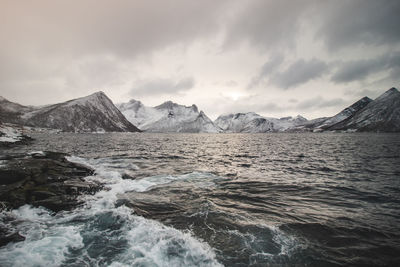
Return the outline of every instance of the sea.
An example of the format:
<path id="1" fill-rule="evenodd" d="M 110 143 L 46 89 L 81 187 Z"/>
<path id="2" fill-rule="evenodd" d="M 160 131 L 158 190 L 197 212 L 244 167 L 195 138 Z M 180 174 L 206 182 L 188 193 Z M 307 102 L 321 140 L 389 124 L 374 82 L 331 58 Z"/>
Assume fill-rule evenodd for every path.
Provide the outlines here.
<path id="1" fill-rule="evenodd" d="M 23 206 L 18 209 L 0 214 L 0 223 L 25 236 L 25 241 L 10 244 L 0 249 L 0 266 L 400 266 L 400 135 L 379 133 L 277 133 L 255 134 L 157 134 L 153 133 L 57 134 L 35 133 L 31 144 L 2 149 L 1 153 L 8 154 L 38 151 L 55 151 L 69 153 L 68 160 L 95 168 L 95 174 L 84 179 L 104 183 L 104 190 L 92 195 L 80 196 L 85 203 L 72 210 L 53 213 L 41 207 Z"/>

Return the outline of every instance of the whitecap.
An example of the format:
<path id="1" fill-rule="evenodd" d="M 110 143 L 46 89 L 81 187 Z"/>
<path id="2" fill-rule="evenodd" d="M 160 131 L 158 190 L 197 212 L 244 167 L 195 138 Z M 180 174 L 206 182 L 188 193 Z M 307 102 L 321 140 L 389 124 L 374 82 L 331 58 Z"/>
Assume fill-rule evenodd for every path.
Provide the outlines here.
<path id="1" fill-rule="evenodd" d="M 13 220 L 4 221 L 7 227 L 12 228 L 25 237 L 25 242 L 11 243 L 0 249 L 0 261 L 3 266 L 53 266 L 66 265 L 79 266 L 83 265 L 100 266 L 221 266 L 212 248 L 206 243 L 193 237 L 190 232 L 183 232 L 155 221 L 147 219 L 133 214 L 133 210 L 123 206 L 115 207 L 118 195 L 129 191 L 144 192 L 156 186 L 183 180 L 203 179 L 211 174 L 194 173 L 178 176 L 154 176 L 136 180 L 122 179 L 120 172 L 97 159 L 88 160 L 77 157 L 68 157 L 68 160 L 89 166 L 96 170 L 95 175 L 84 178 L 104 183 L 105 189 L 92 196 L 81 196 L 87 202 L 82 206 L 72 211 L 67 211 L 54 214 L 43 208 L 36 208 L 26 205 L 8 214 L 13 216 Z"/>

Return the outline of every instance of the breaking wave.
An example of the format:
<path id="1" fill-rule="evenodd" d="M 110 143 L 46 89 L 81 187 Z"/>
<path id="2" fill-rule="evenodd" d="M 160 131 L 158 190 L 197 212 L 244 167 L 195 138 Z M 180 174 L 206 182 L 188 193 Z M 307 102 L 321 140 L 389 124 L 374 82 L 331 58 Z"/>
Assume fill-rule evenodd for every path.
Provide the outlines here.
<path id="1" fill-rule="evenodd" d="M 67 160 L 91 166 L 96 170 L 96 174 L 85 179 L 100 181 L 105 184 L 105 189 L 92 196 L 83 196 L 86 204 L 72 211 L 65 211 L 54 214 L 43 208 L 36 208 L 26 205 L 10 212 L 0 213 L 1 221 L 7 228 L 18 232 L 25 237 L 25 242 L 11 243 L 0 249 L 0 261 L 3 266 L 137 266 L 221 266 L 212 248 L 206 243 L 193 237 L 192 233 L 178 230 L 155 221 L 143 218 L 134 214 L 132 209 L 124 206 L 116 206 L 118 195 L 130 191 L 144 192 L 155 186 L 193 178 L 200 180 L 210 174 L 194 173 L 178 176 L 157 176 L 145 178 L 139 180 L 123 179 L 120 172 L 103 159 L 93 159 L 89 160 L 71 156 Z M 123 168 L 128 167 L 122 163 Z"/>

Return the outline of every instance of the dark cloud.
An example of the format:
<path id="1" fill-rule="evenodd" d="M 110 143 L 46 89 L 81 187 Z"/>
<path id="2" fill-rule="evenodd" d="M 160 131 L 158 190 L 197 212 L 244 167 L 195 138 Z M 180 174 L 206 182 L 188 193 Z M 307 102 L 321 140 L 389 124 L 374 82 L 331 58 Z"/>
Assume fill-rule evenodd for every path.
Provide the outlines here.
<path id="1" fill-rule="evenodd" d="M 279 67 L 282 63 L 284 59 L 283 55 L 279 53 L 277 53 L 272 56 L 261 68 L 259 72 L 256 76 L 252 78 L 248 86 L 247 85 L 248 89 L 258 86 L 261 82 L 274 73 L 276 73 Z"/>
<path id="2" fill-rule="evenodd" d="M 235 44 L 246 42 L 263 49 L 267 48 L 285 47 L 283 48 L 293 47 L 295 43 L 295 38 L 300 26 L 300 22 L 302 15 L 312 7 L 313 0 L 303 0 L 293 1 L 289 0 L 277 1 L 269 1 L 262 0 L 258 1 L 241 1 L 244 5 L 229 24 L 226 35 L 225 46 L 230 47 Z"/>
<path id="3" fill-rule="evenodd" d="M 400 53 L 395 53 L 387 55 L 385 54 L 373 59 L 363 60 L 350 61 L 339 64 L 339 67 L 335 74 L 331 78 L 331 80 L 336 83 L 345 83 L 355 81 L 361 81 L 367 78 L 371 74 L 382 71 L 388 71 L 393 76 L 397 75 L 400 70 Z"/>
<path id="4" fill-rule="evenodd" d="M 275 75 L 270 78 L 270 81 L 275 84 L 279 87 L 283 89 L 287 89 L 298 86 L 311 80 L 319 77 L 326 73 L 329 69 L 328 64 L 320 60 L 316 59 L 312 59 L 307 61 L 303 59 L 300 59 L 288 67 L 285 71 L 276 73 Z"/>
<path id="5" fill-rule="evenodd" d="M 322 40 L 331 51 L 362 44 L 368 46 L 375 46 L 379 45 L 392 46 L 400 43 L 400 32 L 398 28 L 400 24 L 400 1 L 396 0 L 348 0 L 338 1 L 332 0 L 324 1 L 306 0 L 292 1 L 288 0 L 276 1 L 260 0 L 256 1 L 247 1 L 228 25 L 227 30 L 225 46 L 231 46 L 238 43 L 246 42 L 256 47 L 264 49 L 277 49 L 294 48 L 302 26 L 311 31 L 317 41 Z"/>
<path id="6" fill-rule="evenodd" d="M 118 98 L 131 92 L 134 97 L 148 95 L 160 102 L 171 97 L 166 94 L 182 94 L 193 87 L 196 97 L 202 94 L 210 99 L 225 89 L 238 90 L 243 87 L 254 88 L 269 84 L 285 89 L 291 89 L 317 78 L 322 78 L 322 84 L 339 87 L 348 82 L 358 80 L 370 83 L 368 88 L 372 88 L 371 75 L 378 72 L 387 72 L 388 78 L 378 84 L 380 88 L 397 81 L 400 74 L 399 57 L 394 51 L 400 51 L 399 10 L 400 0 L 328 0 L 324 1 L 312 0 L 257 0 L 243 1 L 239 0 L 201 1 L 174 0 L 162 1 L 155 0 L 143 1 L 118 0 L 112 1 L 85 0 L 79 1 L 58 1 L 48 0 L 24 1 L 2 0 L 0 6 L 0 94 L 28 104 L 41 104 L 45 101 L 56 102 L 87 94 L 100 89 Z M 246 99 L 224 106 L 225 110 L 235 110 L 285 112 L 288 107 L 280 107 L 278 103 L 270 103 L 261 97 L 255 97 L 250 100 Z M 323 97 L 305 102 L 290 102 L 294 109 L 296 104 L 308 111 L 310 106 L 324 110 L 312 103 L 320 101 L 330 106 L 340 102 L 340 94 L 334 102 L 326 101 L 320 88 L 310 88 L 306 91 Z M 372 59 L 343 61 L 334 67 L 325 62 L 346 58 L 350 54 L 353 59 L 376 54 L 376 50 L 386 55 Z M 140 77 L 151 77 L 155 73 L 161 77 L 177 77 L 196 73 L 196 89 L 194 78 L 141 80 Z M 286 91 L 273 91 L 272 99 L 283 99 L 288 96 Z M 260 59 L 268 59 L 253 77 L 245 76 L 260 64 Z M 306 97 L 300 90 L 292 90 L 289 98 Z M 206 88 L 215 80 L 220 80 L 219 89 Z M 195 103 L 197 99 L 190 95 L 185 95 L 187 101 Z M 336 71 L 332 77 L 325 75 L 332 70 Z M 130 86 L 134 80 L 138 81 L 132 90 Z"/>
<path id="7" fill-rule="evenodd" d="M 291 64 L 287 69 L 283 71 L 279 71 L 278 69 L 281 65 L 283 61 L 283 57 L 281 54 L 277 54 L 269 59 L 261 68 L 258 74 L 252 78 L 247 88 L 250 89 L 259 85 L 260 84 L 269 82 L 278 86 L 283 89 L 287 89 L 298 86 L 311 80 L 319 77 L 326 73 L 330 68 L 328 64 L 320 60 L 313 58 L 315 59 L 308 60 L 300 59 Z"/>
<path id="8" fill-rule="evenodd" d="M 169 79 L 158 79 L 147 81 L 141 82 L 137 85 L 132 89 L 130 94 L 134 97 L 141 96 L 176 94 L 189 90 L 195 86 L 195 80 L 191 77 L 187 77 L 176 81 Z"/>
<path id="9" fill-rule="evenodd" d="M 394 45 L 400 43 L 400 33 L 399 29 L 400 21 L 400 1 L 396 0 L 348 0 L 346 1 L 333 1 L 327 2 L 319 11 L 321 25 L 317 32 L 316 37 L 323 39 L 327 47 L 331 50 L 336 50 L 345 47 L 362 44 L 367 45 Z"/>

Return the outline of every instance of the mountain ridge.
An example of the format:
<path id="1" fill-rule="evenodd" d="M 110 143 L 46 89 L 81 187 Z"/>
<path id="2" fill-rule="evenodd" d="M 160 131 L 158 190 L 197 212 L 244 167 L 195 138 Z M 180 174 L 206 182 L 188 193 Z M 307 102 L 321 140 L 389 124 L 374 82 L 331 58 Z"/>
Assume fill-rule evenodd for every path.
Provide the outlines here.
<path id="1" fill-rule="evenodd" d="M 340 130 L 368 132 L 377 132 L 381 131 L 386 132 L 400 132 L 400 92 L 396 88 L 392 87 L 360 110 L 352 116 L 328 128 L 327 130 Z"/>
<path id="2" fill-rule="evenodd" d="M 141 101 L 132 99 L 125 103 L 115 105 L 101 90 L 90 95 L 55 104 L 38 107 L 20 105 L 0 96 L 0 122 L 11 123 L 36 127 L 58 129 L 69 132 L 91 132 L 126 131 L 131 132 L 143 130 L 150 132 L 204 132 L 208 133 L 229 132 L 259 133 L 266 132 L 349 131 L 400 132 L 400 93 L 396 88 L 392 87 L 373 100 L 365 96 L 332 117 L 326 117 L 309 120 L 301 116 L 276 118 L 262 116 L 254 112 L 222 114 L 214 122 L 194 104 L 190 106 L 181 105 L 170 101 L 166 101 L 156 107 L 147 107 Z"/>
<path id="3" fill-rule="evenodd" d="M 140 130 L 130 123 L 115 106 L 109 98 L 103 92 L 99 91 L 90 95 L 42 107 L 26 107 L 13 102 L 14 106 L 18 105 L 20 106 L 13 114 L 12 119 L 8 118 L 2 118 L 2 121 L 15 123 L 35 127 L 58 129 L 67 132 L 108 132 L 112 131 L 119 132 L 136 132 Z"/>
<path id="4" fill-rule="evenodd" d="M 217 127 L 214 124 L 203 111 L 199 111 L 197 106 L 194 104 L 190 106 L 181 105 L 170 101 L 166 101 L 161 104 L 154 107 L 149 107 L 145 106 L 138 100 L 131 99 L 126 103 L 121 103 L 117 105 L 126 118 L 132 123 L 136 124 L 138 128 L 144 131 L 149 132 L 194 132 L 216 133 L 222 131 Z"/>

